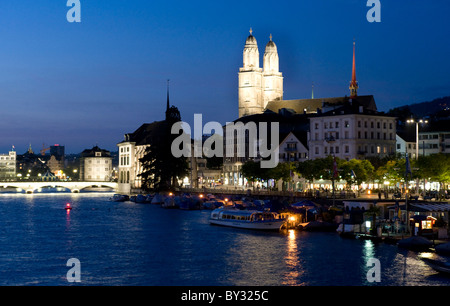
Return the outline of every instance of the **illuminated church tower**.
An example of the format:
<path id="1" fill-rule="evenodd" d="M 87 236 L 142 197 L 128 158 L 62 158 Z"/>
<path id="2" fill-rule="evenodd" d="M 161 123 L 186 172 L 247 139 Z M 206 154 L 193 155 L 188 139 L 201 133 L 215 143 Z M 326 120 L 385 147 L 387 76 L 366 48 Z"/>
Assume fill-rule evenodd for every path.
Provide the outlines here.
<path id="1" fill-rule="evenodd" d="M 259 66 L 259 52 L 256 39 L 252 34 L 252 30 L 250 28 L 250 34 L 246 40 L 246 41 L 243 53 L 243 67 L 239 69 L 239 117 L 260 113 L 263 111 L 264 104 L 262 85 L 262 70 Z"/>
<path id="2" fill-rule="evenodd" d="M 282 73 L 279 72 L 279 59 L 276 45 L 272 40 L 272 35 L 270 35 L 270 41 L 267 43 L 263 59 L 263 79 L 264 101 L 264 109 L 269 101 L 281 101 L 283 98 L 283 80 Z"/>

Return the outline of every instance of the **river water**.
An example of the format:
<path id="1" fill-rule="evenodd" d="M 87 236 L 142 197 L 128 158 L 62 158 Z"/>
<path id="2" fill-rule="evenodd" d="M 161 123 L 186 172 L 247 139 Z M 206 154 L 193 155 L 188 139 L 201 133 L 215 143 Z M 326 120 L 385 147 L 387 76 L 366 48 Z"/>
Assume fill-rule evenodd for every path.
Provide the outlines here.
<path id="1" fill-rule="evenodd" d="M 109 201 L 112 193 L 84 193 L 74 194 L 62 193 L 58 194 L 0 194 L 0 285 L 82 285 L 219 286 L 350 286 L 381 285 L 385 286 L 450 285 L 450 278 L 437 273 L 420 260 L 420 256 L 437 257 L 432 253 L 419 253 L 399 249 L 394 245 L 349 239 L 343 239 L 334 233 L 309 233 L 292 230 L 280 233 L 266 233 L 215 226 L 208 224 L 209 210 L 188 211 L 175 209 L 164 209 L 155 205 L 129 202 L 117 203 Z M 79 283 L 69 282 L 67 275 L 72 266 L 67 266 L 67 261 L 73 257 L 79 260 Z M 372 258 L 379 260 L 380 282 L 369 282 L 367 276 L 373 266 L 368 264 Z M 68 202 L 72 208 L 68 213 L 64 208 Z"/>

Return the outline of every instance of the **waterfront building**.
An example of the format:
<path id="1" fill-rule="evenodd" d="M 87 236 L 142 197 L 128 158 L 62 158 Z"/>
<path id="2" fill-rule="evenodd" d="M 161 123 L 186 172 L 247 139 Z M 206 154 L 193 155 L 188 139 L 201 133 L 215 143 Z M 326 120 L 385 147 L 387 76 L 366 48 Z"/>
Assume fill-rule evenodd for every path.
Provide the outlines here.
<path id="1" fill-rule="evenodd" d="M 399 154 L 404 157 L 406 153 L 410 159 L 416 159 L 416 140 L 415 135 L 408 133 L 403 133 L 399 131 L 397 131 L 396 138 L 396 153 Z"/>
<path id="2" fill-rule="evenodd" d="M 307 142 L 307 138 L 305 133 L 293 132 L 289 132 L 289 134 L 284 137 L 280 137 L 281 141 L 279 147 L 279 162 L 295 162 L 299 161 L 301 162 L 307 160 L 309 157 L 309 152 Z"/>
<path id="3" fill-rule="evenodd" d="M 13 150 L 6 154 L 0 154 L 0 180 L 15 180 L 16 178 L 16 167 L 17 157 L 16 152 Z"/>
<path id="4" fill-rule="evenodd" d="M 143 169 L 140 159 L 144 157 L 145 152 L 148 146 L 159 140 L 160 135 L 162 135 L 166 127 L 166 121 L 157 121 L 155 122 L 142 124 L 135 132 L 124 134 L 124 140 L 117 144 L 119 151 L 118 178 L 118 183 L 119 193 L 130 194 L 135 189 L 140 189 L 142 185 L 141 179 L 139 175 L 142 173 Z"/>
<path id="5" fill-rule="evenodd" d="M 56 145 L 50 146 L 50 156 L 43 156 L 41 159 L 46 161 L 47 166 L 50 171 L 51 172 L 57 177 L 61 179 L 65 176 L 64 175 L 63 171 L 65 167 L 65 147 L 58 144 L 54 144 Z"/>
<path id="6" fill-rule="evenodd" d="M 110 152 L 106 150 L 102 149 L 95 145 L 92 149 L 87 149 L 82 152 L 80 158 L 80 173 L 79 173 L 81 181 L 102 181 L 106 182 L 112 180 L 112 158 Z"/>
<path id="7" fill-rule="evenodd" d="M 346 160 L 355 159 L 364 159 L 368 157 L 383 157 L 395 154 L 396 136 L 396 125 L 395 118 L 381 114 L 372 108 L 364 107 L 368 99 L 374 103 L 372 96 L 350 98 L 347 102 L 343 101 L 342 105 L 334 104 L 332 109 L 322 114 L 318 114 L 310 117 L 310 130 L 308 143 L 311 159 L 322 158 L 332 155 Z"/>
<path id="8" fill-rule="evenodd" d="M 423 126 L 419 131 L 419 156 L 425 155 L 426 156 L 433 154 L 441 153 L 450 154 L 450 120 L 442 120 L 428 123 L 428 124 Z"/>

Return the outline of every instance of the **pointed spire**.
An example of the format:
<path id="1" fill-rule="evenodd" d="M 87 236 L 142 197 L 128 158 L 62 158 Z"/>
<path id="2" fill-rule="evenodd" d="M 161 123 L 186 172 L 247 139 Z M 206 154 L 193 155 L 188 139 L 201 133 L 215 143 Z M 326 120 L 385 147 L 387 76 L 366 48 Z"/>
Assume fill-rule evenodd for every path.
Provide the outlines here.
<path id="1" fill-rule="evenodd" d="M 167 83 L 167 104 L 166 111 L 168 111 L 170 107 L 169 98 L 169 84 L 170 80 L 168 78 Z"/>
<path id="2" fill-rule="evenodd" d="M 314 99 L 314 83 L 312 83 L 312 95 L 311 99 Z"/>
<path id="3" fill-rule="evenodd" d="M 252 35 L 253 31 L 251 26 L 249 31 L 250 35 Z"/>
<path id="4" fill-rule="evenodd" d="M 356 69 L 355 50 L 355 40 L 353 43 L 353 54 L 352 73 L 352 81 L 351 79 L 349 90 L 350 88 L 350 97 L 353 98 L 357 96 L 358 84 L 357 80 L 356 79 Z"/>
<path id="5" fill-rule="evenodd" d="M 270 34 L 270 41 L 272 41 L 272 34 Z"/>

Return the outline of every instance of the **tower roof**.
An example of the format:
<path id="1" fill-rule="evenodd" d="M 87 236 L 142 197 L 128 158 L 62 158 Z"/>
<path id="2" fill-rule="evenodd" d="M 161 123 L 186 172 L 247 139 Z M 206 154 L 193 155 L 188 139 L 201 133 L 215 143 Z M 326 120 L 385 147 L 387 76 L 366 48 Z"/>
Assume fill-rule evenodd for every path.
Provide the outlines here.
<path id="1" fill-rule="evenodd" d="M 277 48 L 275 43 L 273 42 L 272 38 L 272 34 L 270 34 L 270 39 L 266 46 L 265 51 L 265 53 L 276 52 L 277 52 Z"/>
<path id="2" fill-rule="evenodd" d="M 247 37 L 246 42 L 246 47 L 254 47 L 256 46 L 257 48 L 257 43 L 256 38 L 252 35 L 253 31 L 251 27 L 250 30 L 250 35 Z"/>
<path id="3" fill-rule="evenodd" d="M 353 54 L 352 73 L 352 78 L 351 80 L 349 90 L 350 88 L 350 97 L 356 97 L 357 95 L 358 83 L 356 79 L 356 69 L 355 50 L 355 42 L 353 42 Z"/>

